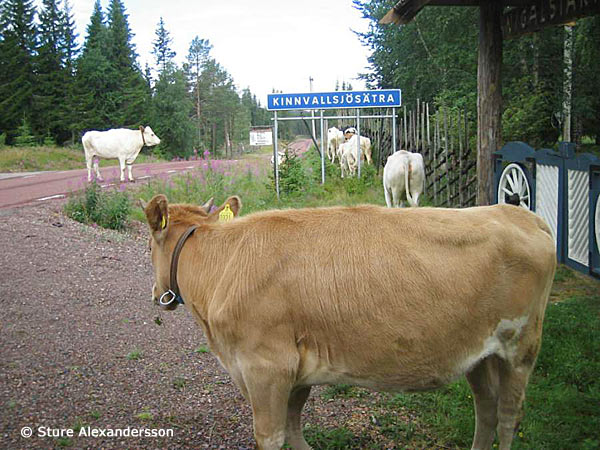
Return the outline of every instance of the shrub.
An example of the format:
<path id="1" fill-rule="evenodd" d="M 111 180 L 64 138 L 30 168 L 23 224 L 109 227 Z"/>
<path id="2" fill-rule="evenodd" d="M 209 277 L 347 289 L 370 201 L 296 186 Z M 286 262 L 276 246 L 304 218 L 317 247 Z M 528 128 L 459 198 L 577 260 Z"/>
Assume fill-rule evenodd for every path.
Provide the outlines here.
<path id="1" fill-rule="evenodd" d="M 125 227 L 131 208 L 131 201 L 126 193 L 116 190 L 104 192 L 96 182 L 94 182 L 87 186 L 84 191 L 71 196 L 64 207 L 64 211 L 67 216 L 82 223 L 94 223 L 102 227 L 111 229 L 120 230 Z"/>
<path id="2" fill-rule="evenodd" d="M 22 124 L 18 128 L 18 133 L 15 137 L 14 142 L 15 146 L 19 147 L 36 146 L 37 144 L 35 138 L 31 133 L 31 129 L 27 120 L 23 118 Z"/>
<path id="3" fill-rule="evenodd" d="M 287 195 L 297 195 L 303 193 L 309 184 L 309 179 L 300 158 L 293 154 L 289 154 L 286 150 L 285 162 L 279 165 L 279 184 L 280 194 Z M 273 171 L 269 171 L 269 181 L 275 190 L 275 183 Z"/>

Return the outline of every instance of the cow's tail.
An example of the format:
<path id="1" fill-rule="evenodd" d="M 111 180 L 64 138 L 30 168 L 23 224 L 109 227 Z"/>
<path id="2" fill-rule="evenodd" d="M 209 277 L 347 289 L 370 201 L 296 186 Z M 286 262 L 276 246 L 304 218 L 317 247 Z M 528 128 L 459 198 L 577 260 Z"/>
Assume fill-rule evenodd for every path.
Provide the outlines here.
<path id="1" fill-rule="evenodd" d="M 414 199 L 412 198 L 410 190 L 410 180 L 412 173 L 411 163 L 410 158 L 406 157 L 408 158 L 403 158 L 405 162 L 405 186 L 406 196 L 408 203 L 412 206 L 417 206 L 417 205 Z"/>

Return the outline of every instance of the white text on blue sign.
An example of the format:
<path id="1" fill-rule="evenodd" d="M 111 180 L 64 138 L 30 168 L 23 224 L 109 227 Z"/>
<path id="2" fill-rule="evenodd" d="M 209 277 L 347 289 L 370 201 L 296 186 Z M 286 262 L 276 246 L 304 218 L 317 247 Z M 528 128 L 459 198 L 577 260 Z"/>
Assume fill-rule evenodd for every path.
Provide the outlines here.
<path id="1" fill-rule="evenodd" d="M 390 89 L 386 90 L 356 91 L 341 91 L 318 93 L 276 94 L 268 94 L 267 109 L 272 111 L 279 110 L 323 109 L 363 108 L 384 107 L 397 107 L 401 106 L 401 91 L 398 89 Z"/>

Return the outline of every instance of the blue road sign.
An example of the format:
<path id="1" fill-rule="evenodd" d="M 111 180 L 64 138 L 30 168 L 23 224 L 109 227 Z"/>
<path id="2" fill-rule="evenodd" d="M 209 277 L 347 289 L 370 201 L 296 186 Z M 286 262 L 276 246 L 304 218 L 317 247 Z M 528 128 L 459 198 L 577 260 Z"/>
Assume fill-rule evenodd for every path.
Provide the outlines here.
<path id="1" fill-rule="evenodd" d="M 388 89 L 386 90 L 352 91 L 341 91 L 317 93 L 275 94 L 268 94 L 268 100 L 267 109 L 271 111 L 284 110 L 329 109 L 358 108 L 389 107 L 397 107 L 401 106 L 401 91 L 398 89 Z"/>

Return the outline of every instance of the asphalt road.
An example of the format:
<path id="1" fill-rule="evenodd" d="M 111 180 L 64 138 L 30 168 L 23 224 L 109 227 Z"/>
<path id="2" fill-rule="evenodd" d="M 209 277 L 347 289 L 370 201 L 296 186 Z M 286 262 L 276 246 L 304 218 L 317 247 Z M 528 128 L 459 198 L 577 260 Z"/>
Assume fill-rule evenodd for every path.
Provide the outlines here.
<path id="1" fill-rule="evenodd" d="M 0 173 L 0 209 L 15 206 L 61 198 L 72 192 L 82 189 L 87 183 L 87 169 L 79 169 L 75 170 L 17 173 Z M 208 162 L 201 160 L 187 161 L 139 164 L 133 164 L 133 175 L 138 183 L 163 174 L 172 175 L 205 166 Z M 99 169 L 103 178 L 102 186 L 119 185 L 119 165 Z M 310 139 L 302 139 L 289 144 L 289 149 L 299 154 L 304 153 L 311 143 Z M 239 160 L 228 160 L 234 164 Z M 269 155 L 265 155 L 265 159 L 269 159 Z M 130 183 L 125 182 L 125 187 Z"/>

